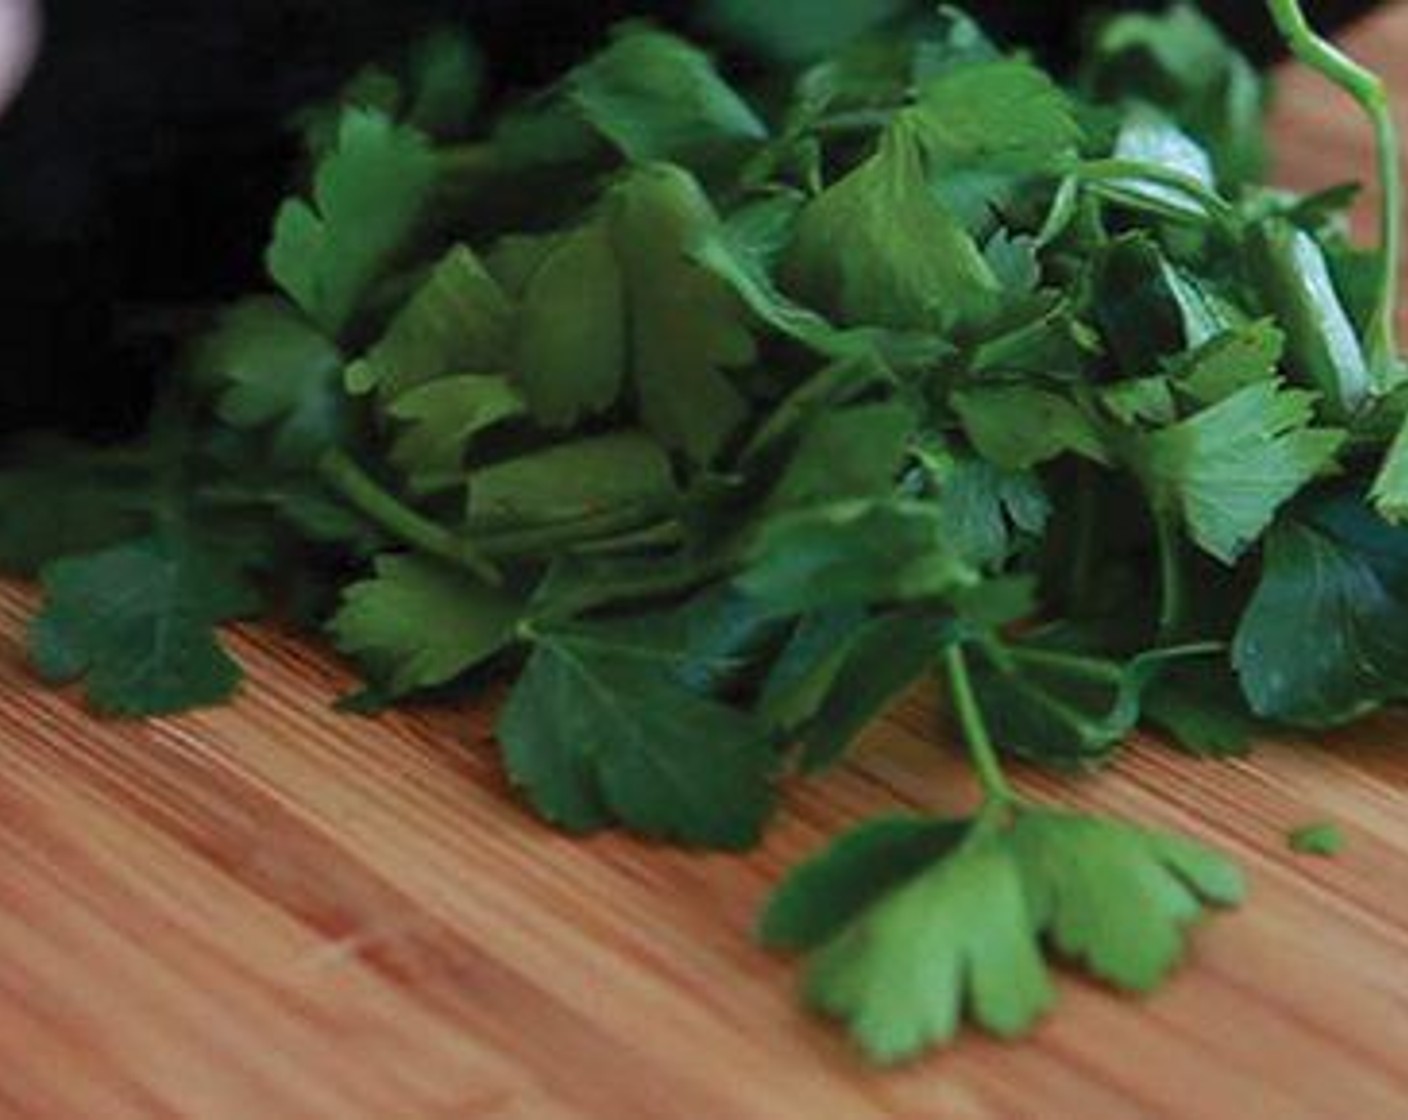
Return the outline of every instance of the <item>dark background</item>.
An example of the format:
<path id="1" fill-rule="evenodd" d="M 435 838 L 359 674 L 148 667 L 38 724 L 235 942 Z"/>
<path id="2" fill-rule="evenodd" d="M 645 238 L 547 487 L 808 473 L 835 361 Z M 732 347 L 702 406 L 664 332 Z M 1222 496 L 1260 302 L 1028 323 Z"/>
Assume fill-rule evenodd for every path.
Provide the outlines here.
<path id="1" fill-rule="evenodd" d="M 623 16 L 644 14 L 687 27 L 695 4 L 659 0 L 47 0 L 45 47 L 29 84 L 0 125 L 0 430 L 56 423 L 77 430 L 115 431 L 136 422 L 145 406 L 145 385 L 163 359 L 158 331 L 133 330 L 143 308 L 197 304 L 259 284 L 259 258 L 274 206 L 286 185 L 292 150 L 283 122 L 291 109 L 333 90 L 356 67 L 437 25 L 466 23 L 479 34 L 497 88 L 530 86 L 550 78 L 596 42 L 604 29 Z M 1056 62 L 1069 53 L 1082 19 L 1094 5 L 1070 0 L 976 0 L 966 6 L 1009 40 L 1037 44 Z M 1274 38 L 1256 0 L 1212 0 L 1204 6 L 1264 59 L 1274 52 Z M 1372 5 L 1366 0 L 1323 0 L 1310 6 L 1315 19 L 1329 27 Z"/>

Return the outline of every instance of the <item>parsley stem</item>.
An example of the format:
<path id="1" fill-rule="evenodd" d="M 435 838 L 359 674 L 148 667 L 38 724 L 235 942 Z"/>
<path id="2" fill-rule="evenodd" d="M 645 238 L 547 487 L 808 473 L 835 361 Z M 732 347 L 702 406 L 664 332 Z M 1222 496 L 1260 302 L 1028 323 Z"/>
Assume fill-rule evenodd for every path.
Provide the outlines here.
<path id="1" fill-rule="evenodd" d="M 382 487 L 345 453 L 332 449 L 320 460 L 319 469 L 324 480 L 361 512 L 403 543 L 469 571 L 493 585 L 502 584 L 502 575 L 487 557 L 475 546 L 407 506 Z"/>
<path id="2" fill-rule="evenodd" d="M 949 684 L 963 733 L 987 801 L 991 804 L 1010 804 L 1017 799 L 1001 765 L 996 747 L 991 737 L 974 690 L 966 658 L 960 645 L 955 644 L 948 647 L 944 654 Z"/>
<path id="3" fill-rule="evenodd" d="M 1212 217 L 1230 226 L 1236 226 L 1238 215 L 1235 207 L 1197 179 L 1185 173 L 1147 161 L 1124 158 L 1107 158 L 1082 162 L 1077 169 L 1082 180 L 1090 182 L 1118 182 L 1124 180 L 1141 180 L 1178 191 L 1202 205 Z"/>
<path id="4" fill-rule="evenodd" d="M 381 486 L 345 453 L 333 450 L 324 457 L 319 467 L 324 479 L 359 510 L 405 544 L 463 568 L 496 586 L 503 581 L 494 561 L 546 555 L 587 541 L 597 541 L 657 525 L 674 511 L 661 505 L 641 503 L 551 523 L 480 531 L 469 534 L 457 534 L 417 512 Z"/>
<path id="5" fill-rule="evenodd" d="M 1382 391 L 1388 389 L 1399 355 L 1396 321 L 1403 245 L 1402 211 L 1405 200 L 1400 137 L 1387 87 L 1382 78 L 1344 53 L 1311 28 L 1299 0 L 1268 0 L 1269 9 L 1286 42 L 1297 58 L 1349 94 L 1372 120 L 1378 153 L 1379 175 L 1383 195 L 1380 216 L 1380 276 L 1379 297 L 1370 331 L 1371 364 Z"/>
<path id="6" fill-rule="evenodd" d="M 1183 626 L 1185 611 L 1185 603 L 1181 543 L 1177 518 L 1168 512 L 1156 509 L 1153 514 L 1159 563 L 1161 600 L 1159 622 L 1159 635 L 1165 639 L 1174 636 Z"/>
<path id="7" fill-rule="evenodd" d="M 550 553 L 568 547 L 639 531 L 658 525 L 673 512 L 673 505 L 636 503 L 575 518 L 549 523 L 474 533 L 473 539 L 480 554 L 497 559 L 506 559 Z"/>

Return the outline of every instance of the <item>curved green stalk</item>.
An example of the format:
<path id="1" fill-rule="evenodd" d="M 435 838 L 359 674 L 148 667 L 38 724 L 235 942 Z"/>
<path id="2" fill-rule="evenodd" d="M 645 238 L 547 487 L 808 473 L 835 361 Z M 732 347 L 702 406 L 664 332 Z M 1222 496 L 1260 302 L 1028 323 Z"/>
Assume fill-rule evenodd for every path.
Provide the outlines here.
<path id="1" fill-rule="evenodd" d="M 1161 597 L 1159 620 L 1159 632 L 1161 639 L 1168 640 L 1176 636 L 1184 624 L 1186 612 L 1184 577 L 1182 561 L 1182 544 L 1178 519 L 1166 510 L 1155 509 L 1153 515 L 1159 564 Z"/>
<path id="2" fill-rule="evenodd" d="M 454 533 L 411 508 L 373 479 L 345 453 L 334 450 L 325 455 L 319 466 L 324 480 L 355 507 L 402 543 L 469 571 L 492 584 L 501 585 L 503 578 L 494 561 L 545 555 L 580 544 L 647 528 L 660 522 L 670 511 L 656 506 L 634 505 L 556 522 L 462 534 Z"/>
<path id="3" fill-rule="evenodd" d="M 320 474 L 328 484 L 367 517 L 404 544 L 462 568 L 496 586 L 502 584 L 502 574 L 478 548 L 410 508 L 382 487 L 345 453 L 335 450 L 324 455 L 319 464 Z"/>
<path id="4" fill-rule="evenodd" d="M 972 760 L 988 803 L 994 805 L 1006 805 L 1017 801 L 1017 796 L 1007 779 L 974 691 L 965 655 L 961 647 L 955 643 L 945 650 L 945 665 L 957 715 Z"/>
<path id="5" fill-rule="evenodd" d="M 1296 57 L 1348 93 L 1368 114 L 1374 127 L 1383 197 L 1380 218 L 1381 271 L 1378 300 L 1370 333 L 1369 346 L 1373 369 L 1381 391 L 1390 388 L 1399 356 L 1396 322 L 1399 292 L 1399 269 L 1403 248 L 1402 209 L 1405 201 L 1401 153 L 1401 140 L 1384 80 L 1319 35 L 1309 24 L 1299 0 L 1268 0 L 1268 5 L 1277 26 Z"/>
<path id="6" fill-rule="evenodd" d="M 1239 216 L 1234 206 L 1193 176 L 1149 161 L 1116 157 L 1084 161 L 1078 165 L 1077 173 L 1082 180 L 1092 182 L 1112 182 L 1140 180 L 1177 191 L 1203 207 L 1211 217 L 1229 227 L 1235 227 Z"/>

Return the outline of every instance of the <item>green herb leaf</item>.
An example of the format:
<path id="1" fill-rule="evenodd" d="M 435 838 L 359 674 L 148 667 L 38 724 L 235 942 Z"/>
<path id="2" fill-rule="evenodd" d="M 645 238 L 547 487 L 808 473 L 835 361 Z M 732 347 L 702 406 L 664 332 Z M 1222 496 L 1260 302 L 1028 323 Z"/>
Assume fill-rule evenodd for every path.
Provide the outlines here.
<path id="1" fill-rule="evenodd" d="M 629 286 L 631 367 L 643 421 L 659 439 L 701 464 L 712 460 L 745 420 L 746 402 L 726 371 L 752 363 L 756 353 L 744 306 L 730 289 L 690 258 L 690 251 L 718 220 L 698 185 L 683 171 L 663 165 L 638 170 L 613 193 L 610 206 L 611 233 Z"/>
<path id="2" fill-rule="evenodd" d="M 1287 842 L 1292 851 L 1298 854 L 1328 858 L 1338 856 L 1344 850 L 1345 840 L 1342 831 L 1333 822 L 1319 822 L 1305 825 L 1295 828 L 1288 834 Z"/>
<path id="3" fill-rule="evenodd" d="M 387 410 L 389 416 L 407 427 L 397 436 L 389 452 L 389 460 L 407 476 L 411 489 L 424 493 L 463 485 L 466 455 L 477 436 L 501 424 L 525 416 L 527 409 L 522 397 L 505 377 L 465 375 L 436 379 L 400 395 Z"/>
<path id="4" fill-rule="evenodd" d="M 810 203 L 804 212 L 782 267 L 786 289 L 844 324 L 930 332 L 943 335 L 981 323 L 992 314 L 1000 284 L 975 243 L 932 192 L 924 151 L 923 128 L 915 116 L 905 115 L 886 130 L 877 153 Z"/>
<path id="5" fill-rule="evenodd" d="M 1111 983 L 1139 992 L 1159 984 L 1182 956 L 1185 930 L 1209 906 L 1235 905 L 1245 891 L 1240 874 L 1226 859 L 1199 844 L 1104 819 L 1022 807 L 995 809 L 973 822 L 888 819 L 863 826 L 793 872 L 774 896 L 762 920 L 761 935 L 773 947 L 813 952 L 806 969 L 806 997 L 823 1010 L 848 1022 L 857 1041 L 878 1062 L 900 1062 L 954 1037 L 964 1016 L 1004 1038 L 1026 1033 L 1056 1000 L 1043 955 L 1044 944 Z"/>
<path id="6" fill-rule="evenodd" d="M 1184 930 L 1201 916 L 1205 905 L 1230 906 L 1241 902 L 1245 891 L 1241 874 L 1230 861 L 1193 841 L 1104 819 L 1039 810 L 1020 813 L 1010 838 L 1022 871 L 1033 922 L 1047 933 L 1058 953 L 1085 966 L 1096 977 L 1128 990 L 1145 993 L 1159 986 L 1183 956 Z"/>
<path id="7" fill-rule="evenodd" d="M 505 375 L 513 308 L 474 252 L 460 245 L 445 255 L 391 323 L 384 337 L 360 360 L 348 367 L 347 385 L 354 394 L 376 393 L 385 402 L 439 378 L 460 374 Z"/>
<path id="8" fill-rule="evenodd" d="M 470 483 L 470 518 L 476 522 L 548 523 L 585 517 L 626 506 L 648 510 L 673 503 L 676 493 L 670 461 L 658 444 L 639 432 L 625 432 L 559 445 L 522 458 L 505 461 L 475 472 Z"/>
<path id="9" fill-rule="evenodd" d="M 1249 259 L 1262 299 L 1284 329 L 1287 340 L 1286 364 L 1296 377 L 1318 390 L 1338 413 L 1349 417 L 1362 409 L 1374 392 L 1374 380 L 1360 339 L 1339 298 L 1322 249 L 1308 234 L 1285 221 L 1272 219 L 1255 227 L 1251 233 Z"/>
<path id="10" fill-rule="evenodd" d="M 528 278 L 518 325 L 514 367 L 535 418 L 546 426 L 565 428 L 613 406 L 623 390 L 628 364 L 628 335 L 625 282 L 606 224 L 593 221 L 556 242 Z"/>
<path id="11" fill-rule="evenodd" d="M 89 701 L 101 711 L 124 716 L 158 715 L 213 703 L 230 697 L 240 680 L 240 669 L 219 644 L 214 630 L 218 624 L 253 613 L 259 605 L 238 558 L 190 540 L 151 537 L 52 563 L 41 574 L 46 603 L 30 632 L 30 654 L 40 674 L 57 683 L 84 678 Z"/>
<path id="12" fill-rule="evenodd" d="M 1070 452 L 1101 463 L 1110 459 L 1097 426 L 1080 408 L 1062 395 L 1034 386 L 1010 385 L 977 387 L 955 393 L 950 400 L 963 423 L 964 429 L 980 456 L 1004 471 L 1023 472 Z"/>
<path id="13" fill-rule="evenodd" d="M 1250 385 L 1181 423 L 1129 442 L 1127 459 L 1143 481 L 1156 508 L 1178 511 L 1194 541 L 1205 551 L 1230 565 L 1271 525 L 1278 510 L 1333 463 L 1346 438 L 1341 431 L 1311 428 L 1314 396 L 1268 381 Z"/>
<path id="14" fill-rule="evenodd" d="M 705 54 L 679 37 L 639 25 L 626 25 L 607 49 L 577 69 L 565 81 L 572 102 L 589 123 L 630 159 L 637 162 L 670 161 L 690 163 L 737 144 L 762 141 L 768 129 L 741 97 L 723 81 Z"/>
<path id="15" fill-rule="evenodd" d="M 315 174 L 311 201 L 290 198 L 280 209 L 266 260 L 273 280 L 331 337 L 340 337 L 362 305 L 368 291 L 405 250 L 422 221 L 437 175 L 437 162 L 421 134 L 397 126 L 380 113 L 350 108 L 342 119 L 337 147 L 324 158 Z"/>
<path id="16" fill-rule="evenodd" d="M 504 712 L 498 731 L 511 775 L 544 817 L 570 831 L 591 832 L 617 821 L 642 834 L 700 846 L 738 848 L 754 843 L 773 806 L 776 757 L 767 733 L 747 715 L 689 691 L 677 678 L 679 650 L 628 624 L 592 624 L 539 633 L 535 651 Z"/>
<path id="17" fill-rule="evenodd" d="M 818 949 L 808 964 L 805 985 L 807 1001 L 846 1022 L 869 1056 L 887 1064 L 912 1058 L 929 1045 L 946 1043 L 956 1035 L 965 1013 L 985 1029 L 1006 1038 L 1023 1034 L 1050 1008 L 1056 997 L 1042 960 L 1039 932 L 1029 910 L 1020 864 L 1004 838 L 977 829 L 946 855 L 940 845 L 955 825 L 940 821 L 928 842 L 940 850 L 937 857 L 870 901 L 833 936 Z M 877 867 L 873 857 L 888 854 L 888 847 L 869 842 L 861 853 L 881 884 L 894 875 L 896 869 Z M 827 883 L 837 874 L 805 867 L 797 875 L 807 874 L 812 883 Z M 852 855 L 838 845 L 835 854 L 823 854 L 823 861 Z"/>
<path id="18" fill-rule="evenodd" d="M 275 454 L 285 462 L 310 461 L 338 439 L 343 428 L 342 403 L 339 391 L 344 360 L 336 347 L 300 313 L 282 300 L 256 297 L 224 310 L 217 327 L 200 341 L 192 358 L 197 376 L 213 382 L 220 420 L 238 429 L 273 429 Z"/>
<path id="19" fill-rule="evenodd" d="M 1313 503 L 1273 528 L 1267 539 L 1263 575 L 1238 629 L 1233 658 L 1247 698 L 1258 715 L 1284 723 L 1316 727 L 1343 723 L 1387 700 L 1408 695 L 1408 532 L 1384 523 L 1353 496 L 1340 496 Z"/>
<path id="20" fill-rule="evenodd" d="M 891 601 L 921 601 L 933 599 L 976 582 L 975 574 L 947 544 L 940 515 L 928 503 L 894 500 L 890 501 L 840 503 L 771 519 L 764 526 L 750 550 L 750 564 L 737 582 L 741 590 L 781 614 L 803 614 L 815 609 Z"/>
<path id="21" fill-rule="evenodd" d="M 473 577 L 432 560 L 409 555 L 385 555 L 375 561 L 375 575 L 344 590 L 341 608 L 328 624 L 337 648 L 359 660 L 392 697 L 446 684 L 498 653 L 512 642 L 524 605 L 507 592 L 486 586 Z"/>

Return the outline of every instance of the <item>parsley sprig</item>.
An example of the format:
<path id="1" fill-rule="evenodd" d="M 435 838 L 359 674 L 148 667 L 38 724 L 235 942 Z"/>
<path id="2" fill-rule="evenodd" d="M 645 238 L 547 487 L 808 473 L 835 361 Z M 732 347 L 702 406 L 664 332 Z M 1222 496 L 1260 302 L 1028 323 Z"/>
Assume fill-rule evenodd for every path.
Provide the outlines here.
<path id="1" fill-rule="evenodd" d="M 1379 250 L 1363 253 L 1344 234 L 1348 191 L 1297 198 L 1262 185 L 1261 83 L 1250 65 L 1190 6 L 1113 18 L 1065 84 L 996 44 L 959 11 L 912 13 L 895 0 L 831 6 L 794 30 L 767 6 L 713 0 L 706 22 L 720 38 L 767 61 L 753 86 L 733 85 L 700 46 L 643 23 L 622 26 L 602 50 L 532 98 L 487 101 L 476 51 L 442 34 L 397 68 L 371 67 L 334 100 L 301 113 L 307 174 L 277 214 L 267 258 L 271 288 L 218 310 L 178 364 L 148 437 L 124 448 L 85 448 L 44 436 L 16 445 L 0 478 L 0 560 L 44 585 L 31 655 L 54 681 L 82 681 L 95 708 L 118 715 L 160 714 L 227 698 L 240 676 L 217 634 L 227 620 L 279 612 L 321 628 L 365 675 L 359 710 L 511 679 L 497 732 L 511 782 L 542 817 L 575 834 L 616 827 L 694 847 L 747 848 L 766 828 L 783 785 L 837 765 L 869 723 L 916 683 L 941 680 L 982 794 L 965 819 L 894 818 L 864 823 L 789 875 L 762 917 L 763 941 L 806 956 L 806 994 L 884 1062 L 951 1040 L 965 1019 L 1006 1037 L 1027 1032 L 1055 1000 L 1048 963 L 1064 960 L 1125 991 L 1154 989 L 1185 954 L 1188 930 L 1210 909 L 1239 902 L 1243 879 L 1229 860 L 1186 838 L 1028 802 L 1008 779 L 1006 759 L 1079 773 L 1109 764 L 1140 725 L 1199 755 L 1239 754 L 1266 728 L 1333 726 L 1408 695 L 1408 490 L 1396 309 L 1402 185 L 1384 85 L 1315 35 L 1294 0 L 1269 0 L 1293 50 L 1357 97 L 1376 123 L 1386 204 Z"/>

